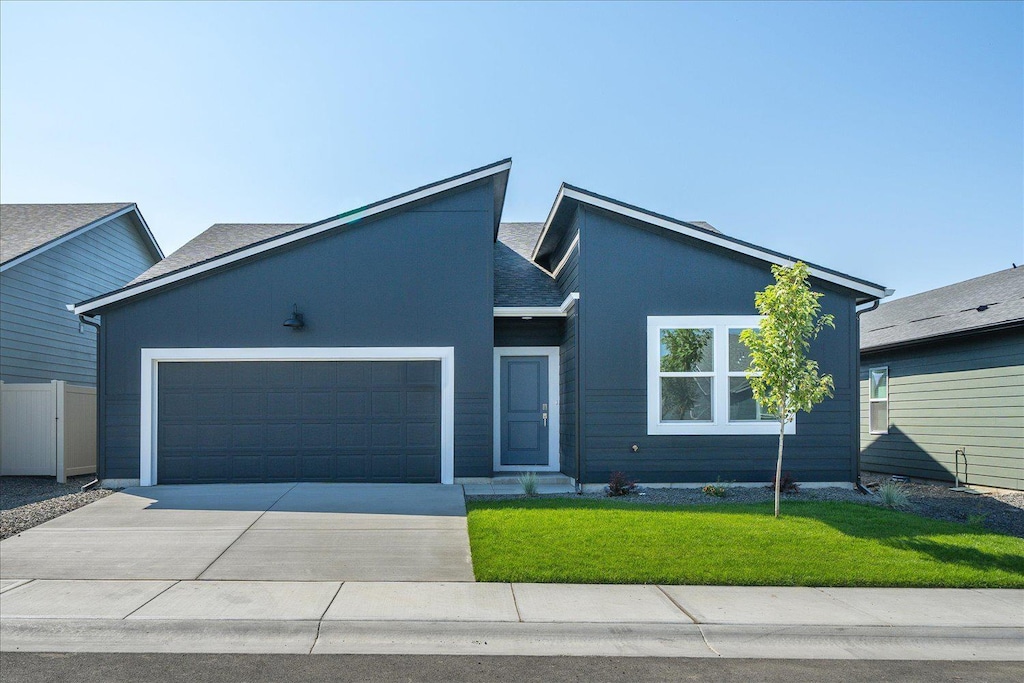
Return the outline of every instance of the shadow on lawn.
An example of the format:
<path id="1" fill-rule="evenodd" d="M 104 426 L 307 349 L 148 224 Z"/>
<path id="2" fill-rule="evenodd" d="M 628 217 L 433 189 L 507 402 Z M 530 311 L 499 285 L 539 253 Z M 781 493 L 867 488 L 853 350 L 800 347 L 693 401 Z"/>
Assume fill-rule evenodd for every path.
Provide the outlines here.
<path id="1" fill-rule="evenodd" d="M 954 546 L 927 539 L 912 538 L 893 542 L 887 544 L 900 549 L 905 549 L 928 555 L 939 562 L 968 565 L 982 571 L 995 570 L 1024 575 L 1024 554 L 985 552 L 972 547 Z"/>

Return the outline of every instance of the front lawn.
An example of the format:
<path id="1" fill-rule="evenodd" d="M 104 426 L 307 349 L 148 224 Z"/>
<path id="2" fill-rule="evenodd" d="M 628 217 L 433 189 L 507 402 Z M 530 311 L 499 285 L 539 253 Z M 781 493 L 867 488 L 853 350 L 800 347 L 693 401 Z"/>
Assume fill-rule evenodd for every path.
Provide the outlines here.
<path id="1" fill-rule="evenodd" d="M 612 500 L 554 498 L 550 499 L 468 502 L 468 522 L 475 575 L 479 581 L 528 582 L 834 586 L 976 587 L 1024 587 L 1024 539 L 996 534 L 982 529 L 854 503 L 816 502 L 784 502 L 782 518 L 774 519 L 771 504 L 686 507 L 635 505 Z"/>

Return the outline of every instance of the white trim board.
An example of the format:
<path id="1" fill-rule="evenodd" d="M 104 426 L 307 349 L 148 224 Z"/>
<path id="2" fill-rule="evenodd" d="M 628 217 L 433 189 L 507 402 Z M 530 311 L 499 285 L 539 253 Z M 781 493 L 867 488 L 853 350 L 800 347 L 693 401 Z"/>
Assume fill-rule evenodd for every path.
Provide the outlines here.
<path id="1" fill-rule="evenodd" d="M 566 198 L 571 199 L 680 234 L 777 265 L 790 266 L 796 261 L 754 246 L 740 243 L 728 238 L 658 216 L 654 214 L 576 189 L 563 185 L 560 189 L 532 253 L 531 259 L 535 260 L 561 203 Z M 815 278 L 834 283 L 873 298 L 881 299 L 893 294 L 891 290 L 856 281 L 843 275 L 829 272 L 809 265 L 809 272 Z"/>
<path id="2" fill-rule="evenodd" d="M 200 274 L 338 227 L 359 221 L 497 174 L 508 171 L 511 167 L 511 160 L 501 162 L 453 179 L 433 184 L 382 203 L 360 210 L 271 239 L 144 282 L 129 289 L 123 289 L 92 301 L 76 304 L 74 314 L 86 314 L 91 311 Z"/>
<path id="3" fill-rule="evenodd" d="M 494 317 L 567 317 L 570 309 L 580 298 L 579 292 L 571 292 L 559 306 L 555 307 L 494 307 L 493 312 Z"/>
<path id="4" fill-rule="evenodd" d="M 752 421 L 733 421 L 729 419 L 729 328 L 759 328 L 762 317 L 755 315 L 706 315 L 702 316 L 648 316 L 646 341 L 647 363 L 647 435 L 779 435 L 779 424 L 777 420 Z M 713 389 L 712 420 L 704 422 L 663 421 L 661 410 L 661 380 L 664 375 L 660 368 L 661 329 L 694 329 L 710 328 L 714 330 L 713 363 L 714 370 L 703 374 L 710 375 Z M 796 434 L 796 417 L 784 425 L 784 434 Z M 685 373 L 668 373 L 673 376 Z"/>
<path id="5" fill-rule="evenodd" d="M 73 230 L 61 236 L 43 244 L 1 265 L 0 272 L 5 271 L 44 252 L 79 236 L 99 226 L 126 214 L 134 212 L 143 230 L 143 235 L 158 256 L 157 261 L 165 257 L 137 206 L 134 203 L 119 210 Z"/>
<path id="6" fill-rule="evenodd" d="M 294 361 L 371 361 L 436 360 L 441 362 L 441 484 L 452 484 L 454 479 L 454 347 L 265 347 L 261 348 L 142 348 L 141 353 L 140 440 L 140 485 L 147 486 L 158 484 L 157 458 L 158 372 L 160 362 Z"/>
<path id="7" fill-rule="evenodd" d="M 559 346 L 546 347 L 494 347 L 494 377 L 493 404 L 494 434 L 493 468 L 495 472 L 558 472 L 560 468 L 560 388 Z M 501 357 L 534 356 L 548 358 L 548 370 L 549 416 L 548 425 L 549 429 L 548 460 L 547 466 L 528 465 L 501 465 Z"/>

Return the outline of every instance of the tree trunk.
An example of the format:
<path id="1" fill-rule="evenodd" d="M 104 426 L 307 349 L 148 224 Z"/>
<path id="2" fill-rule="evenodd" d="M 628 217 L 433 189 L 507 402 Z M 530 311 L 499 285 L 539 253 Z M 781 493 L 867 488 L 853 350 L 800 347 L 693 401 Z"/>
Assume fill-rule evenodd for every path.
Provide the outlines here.
<path id="1" fill-rule="evenodd" d="M 775 482 L 775 516 L 777 519 L 780 515 L 780 496 L 783 454 L 784 433 L 785 419 L 785 414 L 780 419 L 780 426 L 777 464 Z"/>

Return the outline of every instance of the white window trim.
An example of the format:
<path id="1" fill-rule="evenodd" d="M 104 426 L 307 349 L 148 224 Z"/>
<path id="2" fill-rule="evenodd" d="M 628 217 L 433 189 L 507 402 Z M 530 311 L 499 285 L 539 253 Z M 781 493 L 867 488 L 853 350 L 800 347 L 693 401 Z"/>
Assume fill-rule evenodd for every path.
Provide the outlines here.
<path id="1" fill-rule="evenodd" d="M 559 384 L 560 372 L 559 360 L 560 348 L 556 347 L 494 347 L 494 389 L 493 394 L 494 440 L 493 465 L 494 471 L 514 471 L 555 472 L 560 471 L 560 388 Z M 548 357 L 549 427 L 549 453 L 547 466 L 537 465 L 501 465 L 501 358 L 509 356 L 544 356 Z"/>
<path id="2" fill-rule="evenodd" d="M 158 484 L 157 457 L 157 422 L 158 374 L 159 364 L 165 362 L 294 361 L 371 361 L 438 360 L 441 364 L 441 484 L 454 484 L 454 347 L 272 347 L 268 348 L 145 348 L 141 349 L 140 485 L 149 486 Z"/>
<path id="3" fill-rule="evenodd" d="M 647 375 L 648 435 L 705 435 L 721 434 L 742 435 L 779 434 L 778 420 L 732 422 L 728 421 L 729 409 L 728 333 L 729 328 L 755 328 L 761 325 L 761 316 L 647 316 Z M 662 329 L 675 329 L 680 328 L 714 328 L 714 404 L 712 408 L 713 420 L 709 422 L 661 421 L 660 348 L 661 344 L 660 333 Z M 784 434 L 796 434 L 796 418 L 785 424 Z"/>
<path id="4" fill-rule="evenodd" d="M 890 383 L 889 370 L 888 366 L 875 366 L 868 369 L 868 381 L 867 383 L 869 408 L 868 413 L 869 429 L 869 433 L 873 435 L 884 435 L 889 433 L 889 393 Z M 876 399 L 871 396 L 871 372 L 884 369 L 886 382 L 886 398 L 882 399 Z M 886 404 L 886 418 L 884 428 L 879 429 L 871 424 L 871 404 L 883 402 Z"/>

